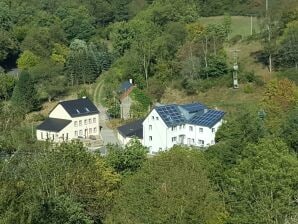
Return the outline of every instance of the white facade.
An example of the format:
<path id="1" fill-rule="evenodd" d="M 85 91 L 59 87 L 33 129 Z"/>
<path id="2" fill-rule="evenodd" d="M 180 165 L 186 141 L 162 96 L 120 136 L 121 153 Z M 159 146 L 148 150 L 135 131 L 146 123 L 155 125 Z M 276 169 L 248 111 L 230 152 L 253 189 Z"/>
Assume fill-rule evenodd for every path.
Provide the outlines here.
<path id="1" fill-rule="evenodd" d="M 44 141 L 49 140 L 56 142 L 66 141 L 79 138 L 87 138 L 90 136 L 99 136 L 99 113 L 85 116 L 71 117 L 68 112 L 59 103 L 49 115 L 49 118 L 61 119 L 65 120 L 69 120 L 69 124 L 66 125 L 62 130 L 58 131 L 54 131 L 44 130 L 41 128 L 37 128 L 36 135 L 38 140 Z"/>
<path id="2" fill-rule="evenodd" d="M 221 120 L 211 127 L 201 126 L 185 123 L 180 125 L 168 127 L 155 109 L 154 108 L 144 121 L 143 124 L 143 145 L 149 148 L 149 154 L 155 154 L 159 152 L 172 148 L 174 145 L 179 144 L 201 147 L 207 147 L 211 145 L 215 144 L 215 134 L 218 129 L 221 125 L 223 121 Z"/>
<path id="3" fill-rule="evenodd" d="M 135 138 L 129 137 L 126 136 L 126 137 L 122 135 L 118 132 L 117 135 L 117 137 L 121 145 L 127 145 L 131 140 L 136 139 L 142 143 L 143 145 L 143 143 L 142 139 Z"/>

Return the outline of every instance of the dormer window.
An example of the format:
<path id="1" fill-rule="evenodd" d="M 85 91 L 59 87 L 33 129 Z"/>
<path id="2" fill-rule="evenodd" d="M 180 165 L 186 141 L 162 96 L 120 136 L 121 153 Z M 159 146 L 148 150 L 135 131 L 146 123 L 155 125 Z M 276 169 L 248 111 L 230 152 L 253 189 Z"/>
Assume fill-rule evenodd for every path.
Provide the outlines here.
<path id="1" fill-rule="evenodd" d="M 86 107 L 85 106 L 85 111 L 88 112 L 90 112 L 90 110 Z"/>
<path id="2" fill-rule="evenodd" d="M 76 111 L 79 115 L 80 113 L 80 112 L 77 108 Z"/>

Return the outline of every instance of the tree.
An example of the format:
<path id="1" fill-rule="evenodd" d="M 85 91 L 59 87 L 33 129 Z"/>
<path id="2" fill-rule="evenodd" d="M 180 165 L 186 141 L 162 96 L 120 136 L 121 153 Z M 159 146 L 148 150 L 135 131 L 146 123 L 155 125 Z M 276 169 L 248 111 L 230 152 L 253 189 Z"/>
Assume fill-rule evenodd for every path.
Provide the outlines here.
<path id="1" fill-rule="evenodd" d="M 273 80 L 269 82 L 266 88 L 264 96 L 262 102 L 264 109 L 267 114 L 267 119 L 266 123 L 270 130 L 276 130 L 281 126 L 281 121 L 286 113 L 294 107 L 297 101 L 298 97 L 296 88 L 295 84 L 291 81 L 287 79 L 280 80 Z"/>
<path id="2" fill-rule="evenodd" d="M 63 64 L 55 63 L 52 61 L 43 60 L 42 62 L 35 66 L 30 69 L 30 73 L 32 76 L 32 80 L 33 78 L 36 87 L 37 93 L 41 99 L 47 99 L 51 103 L 52 99 L 66 92 L 66 87 L 65 89 L 66 82 L 66 78 L 64 74 L 63 73 Z"/>
<path id="3" fill-rule="evenodd" d="M 19 49 L 18 43 L 17 42 L 14 37 L 10 32 L 3 30 L 0 27 L 0 62 L 8 58 L 8 56 L 17 54 Z"/>
<path id="4" fill-rule="evenodd" d="M 15 78 L 11 76 L 6 74 L 1 74 L 0 72 L 0 99 L 8 100 L 12 95 L 14 87 L 16 83 L 16 82 Z"/>
<path id="5" fill-rule="evenodd" d="M 18 68 L 25 70 L 26 69 L 31 69 L 29 68 L 33 67 L 39 63 L 40 63 L 41 60 L 40 57 L 36 56 L 35 54 L 28 50 L 25 50 L 20 56 L 17 61 Z"/>
<path id="6" fill-rule="evenodd" d="M 124 174 L 128 174 L 136 172 L 137 170 L 141 168 L 144 162 L 146 161 L 147 155 L 148 150 L 137 140 L 133 140 L 123 148 L 117 145 L 112 145 L 108 146 L 108 154 L 106 158 L 107 163 L 112 167 L 118 172 Z"/>
<path id="7" fill-rule="evenodd" d="M 26 223 L 101 223 L 105 214 L 110 208 L 112 199 L 118 186 L 120 180 L 119 175 L 115 174 L 105 163 L 102 158 L 91 153 L 86 150 L 81 143 L 72 142 L 68 144 L 64 143 L 58 146 L 47 148 L 46 147 L 35 150 L 20 150 L 6 162 L 4 167 L 1 171 L 0 194 L 0 222 L 9 224 Z"/>
<path id="8" fill-rule="evenodd" d="M 295 67 L 297 71 L 298 69 L 298 21 L 294 21 L 289 23 L 284 31 L 283 35 L 279 38 L 278 42 L 277 51 L 277 59 L 275 60 L 276 64 L 280 67 L 291 67 Z"/>
<path id="9" fill-rule="evenodd" d="M 107 218 L 107 223 L 203 223 L 218 224 L 223 223 L 226 217 L 226 213 L 221 199 L 218 193 L 214 191 L 207 177 L 205 167 L 206 162 L 200 152 L 192 150 L 176 148 L 148 160 L 138 172 L 125 180 L 119 195 L 116 199 L 115 205 L 111 212 Z"/>
<path id="10" fill-rule="evenodd" d="M 79 203 L 74 201 L 71 197 L 62 195 L 60 196 L 55 196 L 52 198 L 47 199 L 42 203 L 38 209 L 36 216 L 33 217 L 32 223 L 47 224 L 70 224 L 75 223 L 86 224 L 90 224 L 95 223 L 84 213 L 83 206 Z"/>
<path id="11" fill-rule="evenodd" d="M 258 144 L 254 144 L 248 145 L 242 158 L 234 168 L 229 171 L 226 186 L 226 190 L 228 194 L 227 202 L 230 208 L 230 219 L 227 221 L 232 224 L 260 223 L 283 223 L 287 217 L 291 217 L 295 211 L 296 207 L 295 197 L 297 196 L 297 192 L 298 180 L 297 176 L 298 168 L 298 162 L 296 157 L 290 153 L 285 143 L 277 139 L 268 138 L 263 140 Z"/>
<path id="12" fill-rule="evenodd" d="M 35 87 L 32 79 L 30 74 L 26 71 L 22 71 L 20 75 L 19 79 L 14 89 L 11 101 L 15 108 L 18 109 L 24 113 L 27 113 L 37 108 L 38 106 L 37 96 Z"/>
<path id="13" fill-rule="evenodd" d="M 87 7 L 80 5 L 82 6 L 74 7 L 75 8 L 69 7 L 65 8 L 59 7 L 56 12 L 57 16 L 61 19 L 61 23 L 64 31 L 65 31 L 67 39 L 71 41 L 75 39 L 90 40 L 91 36 L 95 34 L 95 20 L 93 16 L 92 17 L 86 8 Z"/>
<path id="14" fill-rule="evenodd" d="M 297 154 L 298 152 L 298 109 L 297 107 L 288 113 L 288 114 L 281 127 L 281 132 L 280 130 L 279 136 L 286 142 L 289 147 L 289 148 L 293 149 Z"/>

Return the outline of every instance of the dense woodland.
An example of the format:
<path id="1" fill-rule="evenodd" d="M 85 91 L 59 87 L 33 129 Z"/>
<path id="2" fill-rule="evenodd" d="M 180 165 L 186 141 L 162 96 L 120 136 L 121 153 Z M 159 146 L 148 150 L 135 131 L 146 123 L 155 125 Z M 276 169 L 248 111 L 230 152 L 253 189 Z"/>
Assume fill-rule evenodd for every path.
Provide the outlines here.
<path id="1" fill-rule="evenodd" d="M 23 223 L 150 223 L 254 224 L 298 224 L 298 87 L 298 3 L 291 0 L 271 0 L 267 10 L 264 0 L 109 0 L 0 0 L 0 223 L 10 224 Z M 153 103 L 165 100 L 165 90 L 171 88 L 193 97 L 203 93 L 208 94 L 218 88 L 231 89 L 232 63 L 228 48 L 249 43 L 262 46 L 254 55 L 255 65 L 262 65 L 269 74 L 266 79 L 249 67 L 241 66 L 245 61 L 239 61 L 240 67 L 239 83 L 245 87 L 242 93 L 256 97 L 256 101 L 220 108 L 227 111 L 226 121 L 216 135 L 217 144 L 204 150 L 179 146 L 152 158 L 147 157 L 147 149 L 135 140 L 124 148 L 110 144 L 108 156 L 103 157 L 98 153 L 89 153 L 80 142 L 64 143 L 58 146 L 47 142 L 36 142 L 34 126 L 47 115 L 41 112 L 45 104 L 70 96 L 92 96 L 92 90 L 99 82 L 102 86 L 100 100 L 109 110 L 111 117 L 119 117 L 119 105 L 115 91 L 121 82 L 132 78 L 137 86 L 132 93 L 132 118 L 144 117 Z M 259 29 L 249 36 L 232 34 L 232 16 L 251 16 L 258 18 Z M 223 16 L 221 21 L 210 24 L 202 24 L 200 17 Z"/>

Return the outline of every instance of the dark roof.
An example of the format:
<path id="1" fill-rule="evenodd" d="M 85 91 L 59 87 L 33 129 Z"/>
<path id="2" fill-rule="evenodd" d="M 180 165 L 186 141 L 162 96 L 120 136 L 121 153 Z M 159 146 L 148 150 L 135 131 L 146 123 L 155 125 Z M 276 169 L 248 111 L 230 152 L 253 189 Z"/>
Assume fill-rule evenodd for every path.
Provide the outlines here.
<path id="1" fill-rule="evenodd" d="M 222 111 L 216 110 L 212 110 L 208 109 L 205 105 L 198 103 L 191 103 L 193 104 L 178 105 L 174 104 L 170 105 L 164 105 L 156 107 L 155 109 L 165 123 L 168 127 L 175 126 L 183 124 L 192 124 L 201 126 L 212 127 L 219 121 L 222 119 L 225 113 Z"/>
<path id="2" fill-rule="evenodd" d="M 143 124 L 144 119 L 140 119 L 140 120 L 135 121 L 119 127 L 117 128 L 119 133 L 123 136 L 126 137 L 138 137 L 140 139 L 144 138 L 143 137 L 143 127 L 142 122 Z"/>
<path id="3" fill-rule="evenodd" d="M 59 132 L 60 131 L 64 128 L 69 124 L 71 123 L 71 120 L 60 119 L 54 118 L 47 118 L 44 122 L 37 126 L 37 129 L 40 130 L 55 132 Z"/>
<path id="4" fill-rule="evenodd" d="M 133 86 L 129 81 L 124 81 L 126 82 L 121 83 L 119 88 L 118 91 L 120 92 L 124 92 L 128 90 Z"/>
<path id="5" fill-rule="evenodd" d="M 189 123 L 201 126 L 212 127 L 218 122 L 222 119 L 225 113 L 223 111 L 213 110 L 208 110 L 202 114 L 196 115 L 191 119 Z"/>
<path id="6" fill-rule="evenodd" d="M 82 98 L 80 99 L 65 101 L 60 102 L 59 104 L 63 106 L 63 107 L 68 113 L 71 117 L 76 117 L 90 115 L 94 114 L 98 114 L 99 112 L 96 106 L 87 98 Z"/>
<path id="7" fill-rule="evenodd" d="M 188 104 L 180 105 L 181 107 L 190 113 L 195 113 L 200 111 L 206 108 L 206 106 L 202 104 L 198 103 L 191 103 L 193 104 Z"/>

